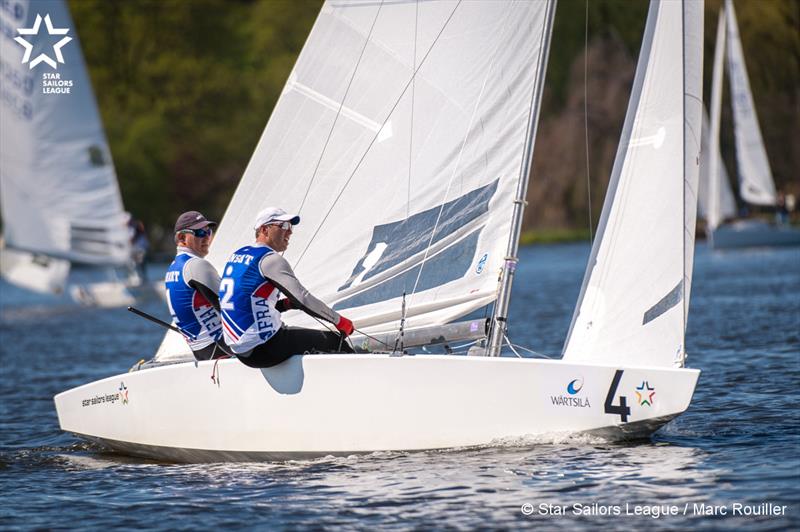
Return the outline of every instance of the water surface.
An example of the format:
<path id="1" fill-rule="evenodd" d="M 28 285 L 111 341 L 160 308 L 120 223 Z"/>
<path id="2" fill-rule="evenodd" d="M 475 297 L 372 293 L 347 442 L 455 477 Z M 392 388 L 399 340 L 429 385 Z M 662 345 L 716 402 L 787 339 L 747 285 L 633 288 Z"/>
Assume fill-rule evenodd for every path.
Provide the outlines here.
<path id="1" fill-rule="evenodd" d="M 67 298 L 36 297 L 4 284 L 0 285 L 0 490 L 4 494 L 0 528 L 73 528 L 210 529 L 335 527 L 347 529 L 398 528 L 568 527 L 589 530 L 602 526 L 627 529 L 688 527 L 711 530 L 720 528 L 777 529 L 800 527 L 800 415 L 795 394 L 800 382 L 800 249 L 712 253 L 700 244 L 697 256 L 687 337 L 688 365 L 703 370 L 690 410 L 657 433 L 650 442 L 620 445 L 586 437 L 507 441 L 505 445 L 475 449 L 405 453 L 386 453 L 279 463 L 190 465 L 157 463 L 104 452 L 59 430 L 52 397 L 60 391 L 127 370 L 137 360 L 150 357 L 161 340 L 161 329 L 121 309 L 104 310 L 75 307 Z M 512 301 L 510 336 L 513 342 L 558 357 L 570 322 L 588 254 L 587 244 L 528 247 L 522 250 Z M 788 506 L 784 516 L 732 516 L 734 503 L 758 512 L 766 504 Z M 155 299 L 141 303 L 142 308 L 163 318 L 168 314 L 162 303 Z M 628 515 L 624 512 L 667 512 L 672 505 L 680 509 L 679 515 Z M 727 510 L 726 515 L 699 515 L 711 506 Z"/>

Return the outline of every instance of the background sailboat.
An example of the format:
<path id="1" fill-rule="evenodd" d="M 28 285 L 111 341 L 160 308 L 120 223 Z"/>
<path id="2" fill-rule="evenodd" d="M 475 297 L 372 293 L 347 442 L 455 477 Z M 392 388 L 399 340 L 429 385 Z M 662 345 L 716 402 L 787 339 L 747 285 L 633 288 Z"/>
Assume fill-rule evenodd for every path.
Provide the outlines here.
<path id="1" fill-rule="evenodd" d="M 399 352 L 294 357 L 277 367 L 257 371 L 235 360 L 158 364 L 63 392 L 55 398 L 61 428 L 124 452 L 184 461 L 265 459 L 399 449 L 410 450 L 489 444 L 500 438 L 557 432 L 594 432 L 614 438 L 646 437 L 688 407 L 700 371 L 684 368 L 684 334 L 692 270 L 702 88 L 702 3 L 652 1 L 632 95 L 598 237 L 562 361 L 493 356 L 496 339 L 506 336 L 506 314 L 499 299 L 491 323 L 491 335 L 479 354 L 410 355 Z M 325 3 L 223 221 L 209 259 L 220 268 L 229 252 L 252 238 L 252 218 L 264 204 L 280 204 L 302 216 L 287 257 L 309 286 L 368 332 L 398 332 L 405 292 L 408 332 L 435 331 L 465 314 L 510 293 L 522 207 L 538 117 L 556 2 L 464 2 L 443 3 Z M 165 340 L 162 360 L 178 352 Z M 300 316 L 286 316 L 291 323 L 304 323 Z"/>
<path id="2" fill-rule="evenodd" d="M 784 225 L 774 225 L 758 219 L 748 219 L 722 223 L 727 219 L 736 215 L 730 211 L 729 196 L 730 188 L 722 159 L 719 155 L 719 140 L 724 62 L 723 54 L 726 50 L 733 116 L 739 195 L 743 202 L 753 205 L 775 207 L 777 203 L 776 189 L 759 125 L 746 68 L 736 15 L 732 1 L 726 0 L 719 15 L 712 83 L 712 93 L 707 162 L 709 168 L 702 174 L 707 183 L 708 196 L 701 196 L 702 205 L 701 210 L 706 216 L 708 240 L 715 249 L 764 246 L 800 245 L 800 231 Z"/>
<path id="3" fill-rule="evenodd" d="M 71 263 L 109 269 L 129 267 L 131 256 L 127 220 L 113 164 L 77 36 L 66 5 L 61 1 L 22 0 L 14 3 L 14 10 L 0 10 L 4 28 L 22 29 L 16 41 L 5 37 L 0 44 L 2 98 L 0 104 L 0 203 L 2 209 L 4 249 L 2 255 L 2 275 L 10 282 L 38 291 L 61 292 L 67 283 Z M 130 304 L 134 299 L 126 288 L 137 279 L 114 280 L 70 287 L 83 302 L 104 305 Z"/>

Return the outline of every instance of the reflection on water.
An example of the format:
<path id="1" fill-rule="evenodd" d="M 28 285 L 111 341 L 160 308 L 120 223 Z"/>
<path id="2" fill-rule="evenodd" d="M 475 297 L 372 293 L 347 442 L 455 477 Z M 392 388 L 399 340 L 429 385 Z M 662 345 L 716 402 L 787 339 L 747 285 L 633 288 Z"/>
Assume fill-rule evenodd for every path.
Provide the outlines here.
<path id="1" fill-rule="evenodd" d="M 800 415 L 794 393 L 800 381 L 800 251 L 787 250 L 720 256 L 699 248 L 687 338 L 690 365 L 703 371 L 689 412 L 666 425 L 649 443 L 611 444 L 597 437 L 556 435 L 502 441 L 493 446 L 433 452 L 381 453 L 278 463 L 167 464 L 104 452 L 59 431 L 52 396 L 65 389 L 126 370 L 132 363 L 153 353 L 163 334 L 159 328 L 122 310 L 86 309 L 33 298 L 10 303 L 6 285 L 0 291 L 0 361 L 3 367 L 0 382 L 0 489 L 5 494 L 0 524 L 3 528 L 50 528 L 68 523 L 87 528 L 130 527 L 159 529 L 272 527 L 389 528 L 515 528 L 526 525 L 587 530 L 601 528 L 796 528 L 800 525 L 800 497 L 795 490 L 800 474 Z M 531 247 L 523 250 L 512 299 L 510 337 L 515 342 L 548 354 L 559 354 L 566 334 L 588 254 L 588 245 Z M 602 509 L 615 505 L 712 505 L 759 504 L 765 502 L 789 505 L 789 515 L 766 517 L 705 516 L 689 513 L 673 516 L 601 515 Z M 145 311 L 167 319 L 164 305 L 155 299 L 141 305 Z M 564 516 L 538 514 L 539 504 L 568 507 Z M 590 509 L 589 515 L 573 515 L 572 505 Z M 523 516 L 521 506 L 528 503 L 537 511 Z"/>

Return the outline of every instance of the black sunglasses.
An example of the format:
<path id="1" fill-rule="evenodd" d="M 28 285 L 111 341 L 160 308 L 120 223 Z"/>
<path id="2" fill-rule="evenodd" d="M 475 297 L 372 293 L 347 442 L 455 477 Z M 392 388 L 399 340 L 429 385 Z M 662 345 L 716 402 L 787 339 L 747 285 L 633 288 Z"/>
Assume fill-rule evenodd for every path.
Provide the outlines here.
<path id="1" fill-rule="evenodd" d="M 204 238 L 213 234 L 213 228 L 201 228 L 199 229 L 187 229 L 179 231 L 179 233 L 187 234 L 191 234 L 198 238 Z"/>

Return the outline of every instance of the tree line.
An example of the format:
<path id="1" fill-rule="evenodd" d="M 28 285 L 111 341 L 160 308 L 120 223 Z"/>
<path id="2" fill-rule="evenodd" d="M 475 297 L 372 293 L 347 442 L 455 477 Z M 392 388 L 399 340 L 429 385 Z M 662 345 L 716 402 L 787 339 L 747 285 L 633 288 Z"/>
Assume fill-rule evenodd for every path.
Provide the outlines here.
<path id="1" fill-rule="evenodd" d="M 235 189 L 320 8 L 320 0 L 68 0 L 110 144 L 126 208 L 145 222 L 155 240 L 168 242 L 173 219 L 182 211 L 195 208 L 219 220 Z M 636 0 L 560 0 L 556 14 L 525 224 L 527 228 L 560 229 L 585 228 L 598 219 L 627 104 L 649 3 Z M 800 150 L 792 150 L 800 128 L 800 4 L 794 0 L 735 1 L 754 96 L 777 187 L 800 195 L 796 172 L 800 165 Z M 720 0 L 705 1 L 705 93 L 709 95 L 709 83 Z M 735 175 L 730 110 L 726 88 L 723 106 L 722 151 L 730 172 Z"/>

